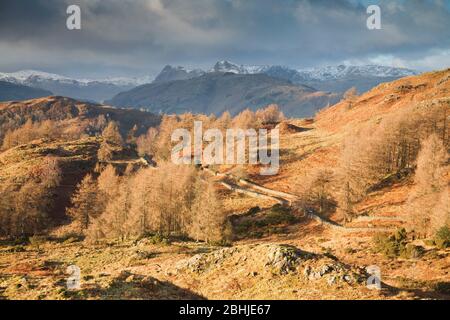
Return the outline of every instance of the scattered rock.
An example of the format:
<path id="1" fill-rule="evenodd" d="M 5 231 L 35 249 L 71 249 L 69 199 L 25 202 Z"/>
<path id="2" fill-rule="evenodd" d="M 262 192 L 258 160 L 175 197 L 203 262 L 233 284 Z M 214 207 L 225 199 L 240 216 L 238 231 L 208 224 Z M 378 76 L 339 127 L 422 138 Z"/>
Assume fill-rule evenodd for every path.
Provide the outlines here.
<path id="1" fill-rule="evenodd" d="M 221 265 L 226 258 L 231 256 L 239 250 L 236 248 L 224 248 L 210 253 L 198 254 L 186 260 L 183 260 L 177 263 L 176 270 L 179 271 L 186 269 L 192 272 L 200 273 L 198 272 L 204 272 L 213 267 Z"/>
<path id="2" fill-rule="evenodd" d="M 176 266 L 177 273 L 186 270 L 197 273 L 206 272 L 222 266 L 227 259 L 228 265 L 235 266 L 240 266 L 241 270 L 249 277 L 255 277 L 264 272 L 276 275 L 285 275 L 299 272 L 301 266 L 303 277 L 308 281 L 317 281 L 323 279 L 330 285 L 336 285 L 342 283 L 354 284 L 361 283 L 367 279 L 366 271 L 362 268 L 347 266 L 324 255 L 309 253 L 289 245 L 266 244 L 252 246 L 229 248 L 222 249 L 209 253 L 198 254 L 188 259 L 180 261 Z M 242 256 L 238 255 L 241 252 Z"/>
<path id="3" fill-rule="evenodd" d="M 267 259 L 265 265 L 271 268 L 274 273 L 279 274 L 286 274 L 292 271 L 295 271 L 297 267 L 300 263 L 304 254 L 300 250 L 295 247 L 291 246 L 284 246 L 276 245 L 268 248 L 268 252 Z"/>
<path id="4" fill-rule="evenodd" d="M 147 251 L 140 250 L 136 250 L 134 253 L 134 257 L 138 259 L 150 259 L 155 257 L 156 255 L 156 253 Z"/>

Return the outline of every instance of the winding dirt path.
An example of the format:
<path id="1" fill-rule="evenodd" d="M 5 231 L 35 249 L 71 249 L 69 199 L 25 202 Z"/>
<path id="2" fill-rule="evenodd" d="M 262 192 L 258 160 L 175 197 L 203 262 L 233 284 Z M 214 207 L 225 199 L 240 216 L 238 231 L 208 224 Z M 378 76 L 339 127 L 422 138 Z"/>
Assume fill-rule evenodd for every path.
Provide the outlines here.
<path id="1" fill-rule="evenodd" d="M 283 205 L 288 205 L 290 206 L 295 205 L 295 202 L 301 199 L 296 195 L 274 190 L 264 187 L 246 179 L 240 178 L 228 173 L 219 173 L 204 167 L 203 170 L 214 176 L 231 180 L 235 182 L 225 181 L 219 181 L 220 184 L 229 190 L 252 197 L 256 198 L 273 200 Z M 347 227 L 319 216 L 312 210 L 308 210 L 306 213 L 307 217 L 331 228 L 338 230 L 349 232 L 389 232 L 395 230 L 394 228 L 358 227 Z M 384 217 L 359 217 L 353 221 L 377 221 L 381 220 L 398 221 L 402 221 L 402 217 L 389 217 L 388 219 L 384 219 Z"/>

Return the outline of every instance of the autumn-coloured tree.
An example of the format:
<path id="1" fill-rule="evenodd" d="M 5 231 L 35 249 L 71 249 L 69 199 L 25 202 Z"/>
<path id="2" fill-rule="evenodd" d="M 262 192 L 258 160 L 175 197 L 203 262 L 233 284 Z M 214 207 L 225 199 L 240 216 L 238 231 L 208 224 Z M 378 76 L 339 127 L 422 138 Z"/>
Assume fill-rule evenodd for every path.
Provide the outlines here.
<path id="1" fill-rule="evenodd" d="M 259 122 L 263 124 L 274 124 L 278 123 L 284 119 L 284 115 L 279 109 L 278 105 L 274 104 L 271 104 L 265 108 L 257 111 L 255 115 Z"/>
<path id="2" fill-rule="evenodd" d="M 88 174 L 83 179 L 79 185 L 78 184 L 77 190 L 72 197 L 71 201 L 72 203 L 72 207 L 68 209 L 68 214 L 77 224 L 79 228 L 81 234 L 83 234 L 88 228 L 92 222 L 92 220 L 100 216 L 103 210 L 102 204 L 99 198 L 99 190 L 97 184 L 92 175 Z"/>
<path id="3" fill-rule="evenodd" d="M 437 204 L 433 208 L 431 214 L 431 219 L 430 230 L 432 234 L 436 234 L 437 231 L 446 226 L 450 228 L 450 201 L 449 196 L 450 190 L 450 186 L 446 185 L 444 188 L 438 198 L 439 198 Z"/>
<path id="4" fill-rule="evenodd" d="M 221 232 L 223 217 L 212 187 L 205 183 L 200 184 L 201 179 L 194 167 L 188 166 L 178 166 L 171 163 L 161 163 L 157 169 L 142 169 L 130 176 L 125 176 L 120 180 L 118 189 L 113 197 L 108 197 L 108 203 L 102 215 L 94 221 L 87 233 L 89 238 L 105 237 L 110 238 L 122 238 L 140 236 L 147 233 L 158 233 L 166 236 L 175 235 L 190 235 L 193 231 L 198 240 L 215 240 Z M 103 180 L 102 185 L 107 179 L 107 175 L 104 171 L 98 181 Z M 109 177 L 113 176 L 110 172 Z"/>
<path id="5" fill-rule="evenodd" d="M 223 131 L 231 127 L 232 119 L 231 114 L 227 111 L 225 111 L 215 122 L 213 127 Z"/>
<path id="6" fill-rule="evenodd" d="M 123 139 L 120 133 L 118 124 L 114 121 L 110 121 L 107 126 L 102 132 L 102 136 L 107 143 L 118 145 L 122 145 L 123 143 Z"/>
<path id="7" fill-rule="evenodd" d="M 375 188 L 387 177 L 398 173 L 407 174 L 414 169 L 420 148 L 420 141 L 432 134 L 442 136 L 444 127 L 441 105 L 411 106 L 390 114 L 380 121 L 366 124 L 363 128 L 356 128 L 346 138 L 343 145 L 337 175 L 340 187 L 336 196 L 339 204 L 339 210 L 348 216 L 353 205 L 363 199 L 369 192 Z"/>
<path id="8" fill-rule="evenodd" d="M 30 119 L 24 125 L 19 127 L 14 130 L 8 130 L 5 135 L 3 141 L 2 150 L 6 150 L 22 144 L 25 144 L 38 139 L 56 139 L 61 138 L 63 134 L 59 124 L 51 120 L 47 120 L 40 122 L 34 122 Z"/>
<path id="9" fill-rule="evenodd" d="M 129 131 L 127 134 L 127 137 L 126 142 L 129 144 L 135 144 L 136 142 L 136 137 L 138 130 L 138 129 L 137 125 L 134 125 Z"/>
<path id="10" fill-rule="evenodd" d="M 192 216 L 188 232 L 189 236 L 198 241 L 200 240 L 208 242 L 221 240 L 223 236 L 223 230 L 225 222 L 225 216 L 221 208 L 221 205 L 216 195 L 213 184 L 212 182 L 199 179 L 196 184 L 196 196 L 191 210 Z"/>
<path id="11" fill-rule="evenodd" d="M 352 108 L 355 101 L 358 95 L 358 93 L 356 87 L 352 87 L 345 92 L 343 96 L 344 102 L 345 100 L 348 104 L 348 108 Z"/>
<path id="12" fill-rule="evenodd" d="M 97 155 L 98 160 L 102 162 L 108 162 L 114 159 L 114 153 L 110 144 L 105 141 L 102 141 L 98 150 Z"/>
<path id="13" fill-rule="evenodd" d="M 28 179 L 20 184 L 12 180 L 1 181 L 0 190 L 0 195 L 1 199 L 0 204 L 0 235 L 11 237 L 24 237 L 42 233 L 50 228 L 49 214 L 54 206 L 54 189 L 60 184 L 60 171 L 57 159 L 53 157 L 47 157 L 43 162 L 29 169 Z"/>
<path id="14" fill-rule="evenodd" d="M 115 197 L 115 196 L 118 191 L 120 180 L 119 176 L 117 174 L 115 169 L 112 165 L 108 165 L 100 174 L 97 180 L 98 187 L 100 191 L 106 196 L 106 202 Z"/>
<path id="15" fill-rule="evenodd" d="M 253 113 L 250 109 L 246 109 L 233 118 L 232 122 L 232 126 L 237 129 L 241 129 L 244 130 L 249 129 L 253 129 L 257 128 L 257 121 L 254 111 Z"/>
<path id="16" fill-rule="evenodd" d="M 322 168 L 318 168 L 311 171 L 305 178 L 301 180 L 298 188 L 298 192 L 301 196 L 301 203 L 298 205 L 309 207 L 316 208 L 320 214 L 324 214 L 333 209 L 335 204 L 332 196 L 332 192 L 334 187 L 334 178 L 335 180 L 334 172 L 328 169 Z"/>
<path id="17" fill-rule="evenodd" d="M 155 155 L 157 160 L 162 161 L 166 161 L 170 160 L 172 147 L 171 136 L 173 132 L 178 126 L 178 121 L 176 116 L 172 116 L 164 115 L 160 124 L 156 141 L 155 146 L 156 153 Z"/>
<path id="18" fill-rule="evenodd" d="M 114 121 L 110 121 L 102 133 L 103 140 L 100 145 L 97 155 L 99 161 L 106 162 L 113 160 L 114 156 L 114 150 L 123 146 L 123 139 L 120 133 L 118 124 Z"/>
<path id="19" fill-rule="evenodd" d="M 136 141 L 138 154 L 141 156 L 153 156 L 156 154 L 157 150 L 156 143 L 157 143 L 158 131 L 157 129 L 152 127 L 153 128 L 149 128 L 146 134 L 139 136 Z"/>
<path id="20" fill-rule="evenodd" d="M 444 167 L 448 157 L 447 151 L 443 148 L 443 141 L 436 135 L 434 134 L 422 141 L 422 146 L 417 161 L 417 167 L 414 180 L 415 184 L 414 188 L 408 200 L 409 206 L 409 226 L 419 235 L 425 237 L 432 234 L 433 229 L 438 229 L 436 218 L 439 216 L 445 216 L 445 206 L 440 208 L 437 205 L 445 195 L 447 187 L 443 176 L 444 172 Z M 441 226 L 445 225 L 446 221 L 444 219 Z"/>

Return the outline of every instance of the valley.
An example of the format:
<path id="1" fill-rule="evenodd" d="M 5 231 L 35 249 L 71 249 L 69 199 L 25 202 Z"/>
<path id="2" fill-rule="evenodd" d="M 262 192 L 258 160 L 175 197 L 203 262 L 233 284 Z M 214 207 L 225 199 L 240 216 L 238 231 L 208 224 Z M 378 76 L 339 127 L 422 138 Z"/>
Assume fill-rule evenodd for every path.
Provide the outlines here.
<path id="1" fill-rule="evenodd" d="M 216 117 L 199 114 L 163 115 L 86 103 L 62 97 L 52 97 L 0 104 L 0 125 L 4 147 L 0 155 L 1 234 L 0 247 L 0 298 L 9 299 L 381 299 L 449 299 L 450 264 L 448 195 L 450 179 L 449 162 L 450 68 L 384 83 L 362 95 L 347 97 L 320 112 L 313 118 L 287 118 L 275 107 Z M 208 128 L 224 129 L 240 126 L 280 130 L 280 171 L 275 175 L 260 175 L 261 164 L 177 166 L 170 163 L 171 133 L 178 128 L 194 131 L 194 121 L 200 121 Z M 77 266 L 81 269 L 80 290 L 68 290 L 68 266 Z M 381 290 L 367 288 L 370 266 L 380 267 Z M 40 206 L 40 199 L 52 199 Z M 21 199 L 28 200 L 23 209 Z"/>

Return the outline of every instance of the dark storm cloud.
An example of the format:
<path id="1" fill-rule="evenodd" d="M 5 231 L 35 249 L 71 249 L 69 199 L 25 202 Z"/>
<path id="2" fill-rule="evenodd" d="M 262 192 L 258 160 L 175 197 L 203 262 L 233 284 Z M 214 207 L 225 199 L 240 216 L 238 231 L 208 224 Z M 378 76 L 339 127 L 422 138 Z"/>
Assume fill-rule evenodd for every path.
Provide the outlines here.
<path id="1" fill-rule="evenodd" d="M 366 27 L 366 7 L 369 1 L 361 0 L 140 0 L 1 0 L 0 5 L 0 71 L 9 71 L 26 68 L 45 69 L 49 71 L 89 75 L 115 73 L 133 74 L 156 73 L 165 63 L 180 64 L 204 67 L 219 59 L 230 59 L 242 63 L 291 65 L 297 68 L 344 61 L 378 61 L 386 63 L 393 62 L 411 67 L 426 68 L 444 67 L 449 64 L 450 36 L 449 0 L 370 1 L 380 5 L 382 10 L 382 31 L 369 31 Z M 69 4 L 79 4 L 82 11 L 82 31 L 68 31 L 65 26 L 66 9 Z"/>

